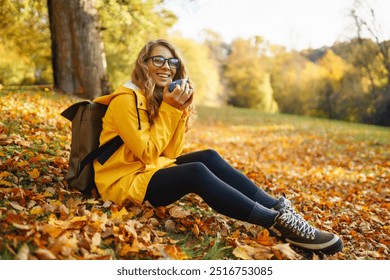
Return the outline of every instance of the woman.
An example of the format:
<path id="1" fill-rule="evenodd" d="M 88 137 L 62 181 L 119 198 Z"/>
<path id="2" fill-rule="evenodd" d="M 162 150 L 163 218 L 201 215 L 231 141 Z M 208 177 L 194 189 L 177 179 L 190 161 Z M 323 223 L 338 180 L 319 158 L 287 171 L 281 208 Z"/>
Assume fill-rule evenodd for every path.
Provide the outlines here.
<path id="1" fill-rule="evenodd" d="M 290 201 L 282 197 L 278 199 L 272 197 L 257 186 L 243 174 L 229 165 L 216 151 L 208 150 L 181 155 L 183 149 L 185 132 L 190 128 L 191 122 L 195 114 L 192 102 L 195 94 L 193 83 L 187 78 L 186 67 L 175 47 L 165 40 L 155 40 L 147 43 L 139 53 L 132 76 L 132 82 L 128 82 L 121 86 L 111 95 L 99 97 L 94 101 L 110 105 L 103 120 L 103 128 L 100 138 L 102 144 L 119 134 L 125 143 L 103 165 L 98 162 L 94 163 L 96 183 L 100 194 L 104 200 L 111 200 L 118 204 L 124 204 L 129 201 L 138 204 L 148 200 L 154 207 L 169 205 L 189 193 L 197 193 L 212 208 L 221 214 L 267 228 L 288 242 L 303 249 L 328 254 L 336 253 L 342 249 L 342 243 L 338 236 L 317 229 L 308 224 L 290 205 Z M 182 78 L 182 82 L 170 91 L 169 86 L 171 82 Z"/>

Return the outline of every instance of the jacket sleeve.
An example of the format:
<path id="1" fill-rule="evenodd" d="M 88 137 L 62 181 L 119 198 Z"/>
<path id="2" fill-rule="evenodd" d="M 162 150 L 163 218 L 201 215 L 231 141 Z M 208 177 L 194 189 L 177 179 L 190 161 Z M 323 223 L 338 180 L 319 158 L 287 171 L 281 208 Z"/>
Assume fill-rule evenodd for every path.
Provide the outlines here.
<path id="1" fill-rule="evenodd" d="M 185 130 L 186 122 L 187 118 L 181 118 L 172 138 L 168 144 L 166 148 L 163 153 L 163 155 L 169 158 L 175 159 L 182 153 L 185 141 Z"/>
<path id="2" fill-rule="evenodd" d="M 136 106 L 136 100 L 133 94 L 123 94 L 112 100 L 108 109 L 112 115 L 115 128 L 127 147 L 131 150 L 136 157 L 146 164 L 155 162 L 167 147 L 173 137 L 181 119 L 182 112 L 175 108 L 164 102 L 161 103 L 158 115 L 153 125 L 149 124 L 146 107 L 138 107 L 138 112 Z"/>

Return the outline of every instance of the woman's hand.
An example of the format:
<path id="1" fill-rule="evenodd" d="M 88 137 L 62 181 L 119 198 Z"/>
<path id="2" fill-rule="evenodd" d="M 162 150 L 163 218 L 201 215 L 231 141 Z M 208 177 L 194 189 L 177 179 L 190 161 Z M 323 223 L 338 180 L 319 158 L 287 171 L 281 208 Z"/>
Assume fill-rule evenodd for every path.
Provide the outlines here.
<path id="1" fill-rule="evenodd" d="M 172 92 L 169 92 L 168 87 L 169 89 L 169 84 L 166 85 L 163 90 L 163 101 L 172 106 L 180 110 L 184 110 L 191 104 L 193 100 L 193 96 L 195 92 L 193 85 L 190 79 L 189 78 L 187 79 L 183 79 L 183 81 L 180 85 L 176 85 L 176 86 Z"/>

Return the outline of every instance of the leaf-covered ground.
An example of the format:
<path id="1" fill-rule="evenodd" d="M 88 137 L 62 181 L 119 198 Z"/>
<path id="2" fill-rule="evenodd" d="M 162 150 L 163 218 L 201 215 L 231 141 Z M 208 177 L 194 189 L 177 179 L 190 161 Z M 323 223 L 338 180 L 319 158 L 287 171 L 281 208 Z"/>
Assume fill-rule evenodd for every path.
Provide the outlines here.
<path id="1" fill-rule="evenodd" d="M 190 195 L 167 207 L 154 208 L 147 204 L 140 207 L 130 205 L 123 207 L 95 198 L 85 198 L 80 193 L 68 189 L 64 179 L 70 147 L 70 123 L 61 117 L 58 113 L 77 100 L 53 93 L 49 88 L 35 89 L 2 89 L 0 96 L 0 259 L 319 259 L 390 259 L 390 130 L 385 128 L 283 115 L 266 115 L 255 111 L 229 108 L 219 109 L 199 108 L 199 119 L 187 137 L 186 152 L 210 148 L 215 149 L 232 164 L 273 195 L 279 196 L 284 193 L 314 226 L 340 234 L 345 246 L 343 251 L 332 256 L 324 256 L 305 253 L 271 237 L 263 228 L 228 218 L 213 211 L 197 195 Z"/>

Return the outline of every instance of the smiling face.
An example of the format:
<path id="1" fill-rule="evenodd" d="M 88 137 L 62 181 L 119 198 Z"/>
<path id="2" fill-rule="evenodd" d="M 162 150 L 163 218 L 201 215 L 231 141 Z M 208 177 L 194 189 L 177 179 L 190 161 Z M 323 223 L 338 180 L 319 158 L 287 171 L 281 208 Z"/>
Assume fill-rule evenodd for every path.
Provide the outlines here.
<path id="1" fill-rule="evenodd" d="M 152 61 L 152 59 L 148 59 L 147 64 L 149 70 L 149 74 L 151 78 L 155 81 L 156 85 L 156 86 L 161 88 L 170 83 L 173 79 L 176 73 L 177 69 L 173 68 L 168 65 L 168 61 L 165 61 L 163 65 L 160 67 L 155 66 Z M 161 45 L 156 45 L 152 50 L 149 57 L 160 56 L 167 59 L 168 58 L 172 58 L 174 57 L 171 51 L 166 47 Z"/>

